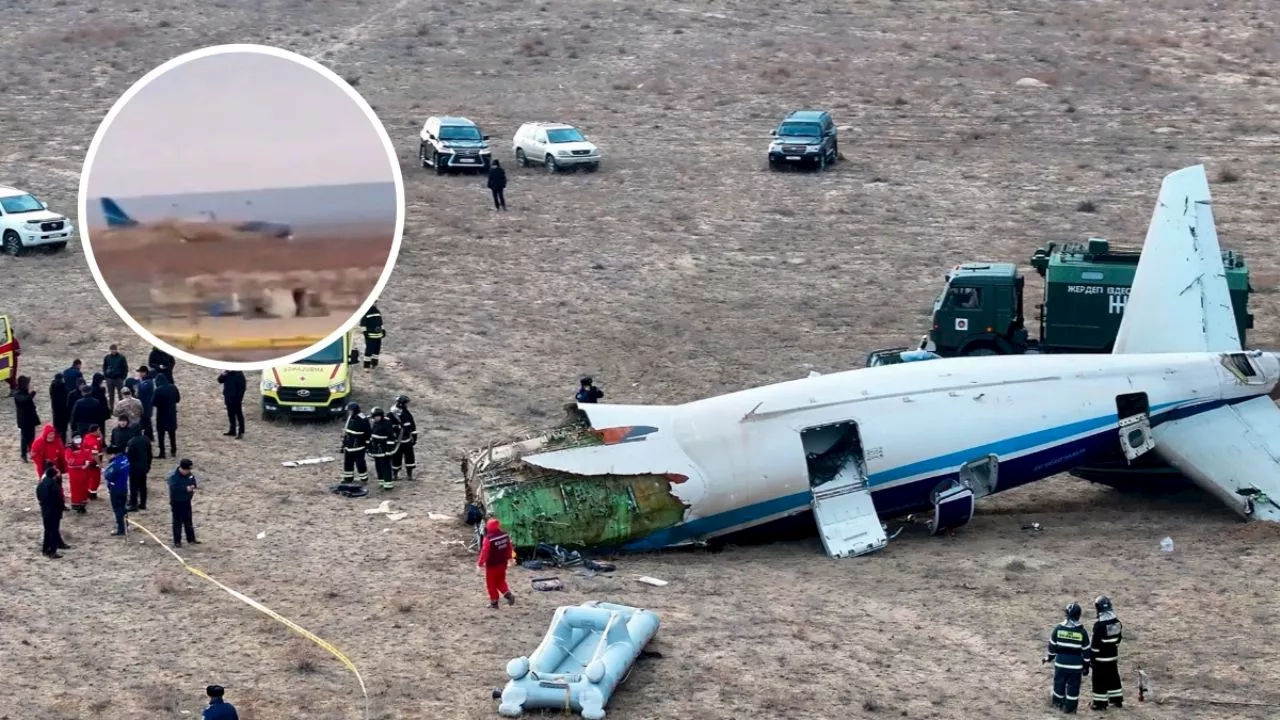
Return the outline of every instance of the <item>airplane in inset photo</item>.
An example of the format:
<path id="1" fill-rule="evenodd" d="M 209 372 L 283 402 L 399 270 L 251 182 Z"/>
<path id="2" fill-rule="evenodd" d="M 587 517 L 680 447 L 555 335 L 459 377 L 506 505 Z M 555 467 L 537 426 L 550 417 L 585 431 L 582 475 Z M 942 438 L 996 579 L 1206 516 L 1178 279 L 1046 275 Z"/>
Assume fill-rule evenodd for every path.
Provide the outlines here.
<path id="1" fill-rule="evenodd" d="M 254 219 L 246 220 L 220 220 L 211 212 L 196 218 L 177 218 L 169 217 L 148 221 L 140 221 L 130 216 L 112 197 L 101 197 L 100 204 L 106 223 L 108 235 L 102 239 L 113 245 L 151 244 L 161 242 L 219 242 L 231 240 L 272 240 L 290 242 L 295 238 L 292 224 Z"/>

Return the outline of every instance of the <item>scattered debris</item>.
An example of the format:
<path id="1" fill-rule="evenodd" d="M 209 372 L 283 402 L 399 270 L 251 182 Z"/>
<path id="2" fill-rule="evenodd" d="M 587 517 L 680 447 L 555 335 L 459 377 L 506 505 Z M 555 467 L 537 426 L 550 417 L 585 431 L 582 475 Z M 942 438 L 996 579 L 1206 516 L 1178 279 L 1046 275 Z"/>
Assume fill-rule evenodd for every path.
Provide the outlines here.
<path id="1" fill-rule="evenodd" d="M 658 587 L 666 586 L 669 582 L 648 576 L 636 576 L 635 579 L 639 582 L 653 586 Z"/>
<path id="2" fill-rule="evenodd" d="M 364 486 L 353 483 L 343 483 L 329 486 L 330 492 L 352 498 L 357 498 L 366 496 L 368 492 Z"/>
<path id="3" fill-rule="evenodd" d="M 526 569 L 535 571 L 545 569 L 546 565 L 543 561 L 537 560 L 528 560 L 521 563 L 521 566 Z"/>
<path id="4" fill-rule="evenodd" d="M 428 512 L 428 518 L 434 520 L 448 520 L 453 519 L 452 516 L 440 513 L 432 512 Z"/>
<path id="5" fill-rule="evenodd" d="M 612 572 L 616 569 L 616 565 L 610 562 L 598 561 L 587 559 L 582 565 L 587 569 L 595 572 L 604 573 Z"/>
<path id="6" fill-rule="evenodd" d="M 294 468 L 306 465 L 320 464 L 334 461 L 335 457 L 325 456 L 323 457 L 316 457 L 299 460 L 283 461 L 282 466 L 290 468 Z"/>
<path id="7" fill-rule="evenodd" d="M 267 533 L 265 532 L 267 531 L 261 531 L 256 535 L 256 539 L 260 540 L 265 538 Z"/>
<path id="8" fill-rule="evenodd" d="M 1019 87 L 1040 88 L 1044 88 L 1048 87 L 1047 83 L 1035 78 L 1029 77 L 1025 77 L 1016 81 L 1015 85 Z"/>
<path id="9" fill-rule="evenodd" d="M 543 591 L 558 591 L 564 589 L 564 585 L 558 576 L 531 578 L 531 584 L 534 590 Z"/>
<path id="10" fill-rule="evenodd" d="M 1150 693 L 1150 689 L 1147 675 L 1143 669 L 1139 668 L 1137 671 L 1138 679 L 1138 698 L 1139 702 L 1145 702 L 1146 698 L 1146 695 Z"/>
<path id="11" fill-rule="evenodd" d="M 1033 522 L 1033 523 L 1021 525 L 1021 529 L 1026 530 L 1041 531 L 1045 528 L 1038 522 Z"/>
<path id="12" fill-rule="evenodd" d="M 466 547 L 466 542 L 459 540 L 445 540 L 440 543 L 446 546 L 452 545 L 456 545 Z"/>
<path id="13" fill-rule="evenodd" d="M 1165 552 L 1173 552 L 1174 548 L 1174 540 L 1170 537 L 1166 537 L 1160 541 L 1160 549 Z"/>
<path id="14" fill-rule="evenodd" d="M 582 564 L 584 559 L 578 551 L 567 550 L 558 545 L 553 545 L 545 543 L 537 543 L 531 560 L 537 560 L 540 555 L 546 555 L 550 564 L 559 567 L 570 567 Z"/>
<path id="15" fill-rule="evenodd" d="M 393 522 L 398 521 L 407 517 L 408 513 L 406 512 L 397 512 L 395 513 L 389 513 L 387 516 L 388 520 Z"/>
<path id="16" fill-rule="evenodd" d="M 365 514 L 386 514 L 391 512 L 390 507 L 391 500 L 384 500 L 375 508 L 369 508 L 364 511 Z"/>

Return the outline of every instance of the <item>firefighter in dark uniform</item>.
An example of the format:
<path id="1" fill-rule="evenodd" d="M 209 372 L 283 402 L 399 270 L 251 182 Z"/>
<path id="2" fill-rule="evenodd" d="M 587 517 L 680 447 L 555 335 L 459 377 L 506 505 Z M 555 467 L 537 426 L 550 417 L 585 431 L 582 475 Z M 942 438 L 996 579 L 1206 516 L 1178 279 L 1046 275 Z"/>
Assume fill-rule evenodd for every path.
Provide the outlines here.
<path id="1" fill-rule="evenodd" d="M 398 481 L 403 467 L 403 461 L 400 447 L 403 436 L 403 430 L 399 413 L 393 404 L 385 416 L 391 425 L 392 429 L 391 442 L 393 446 L 391 458 L 392 481 Z"/>
<path id="2" fill-rule="evenodd" d="M 398 435 L 397 431 L 382 409 L 378 407 L 374 407 L 371 412 L 372 419 L 369 450 L 369 455 L 374 459 L 375 471 L 382 489 L 387 490 L 394 488 L 393 479 L 392 464 Z"/>
<path id="3" fill-rule="evenodd" d="M 340 449 L 343 454 L 343 466 L 342 479 L 344 485 L 357 482 L 362 485 L 368 483 L 368 471 L 366 461 L 366 453 L 369 443 L 371 430 L 369 421 L 361 414 L 359 404 L 352 402 L 347 405 L 348 416 L 344 426 L 344 432 Z"/>
<path id="4" fill-rule="evenodd" d="M 396 400 L 391 412 L 398 417 L 401 431 L 399 444 L 395 461 L 393 467 L 403 469 L 407 480 L 414 480 L 413 476 L 416 465 L 416 458 L 415 449 L 418 433 L 414 417 L 407 406 L 411 400 L 407 395 L 399 395 Z"/>
<path id="5" fill-rule="evenodd" d="M 578 390 L 575 395 L 576 402 L 583 403 L 597 403 L 604 395 L 603 391 L 594 386 L 592 377 L 586 376 L 580 379 L 580 385 Z"/>
<path id="6" fill-rule="evenodd" d="M 1080 623 L 1081 607 L 1074 601 L 1065 607 L 1065 619 L 1053 629 L 1047 648 L 1047 654 L 1042 662 L 1053 661 L 1055 670 L 1051 704 L 1067 713 L 1077 713 L 1082 677 L 1089 673 L 1090 659 L 1090 636 Z"/>
<path id="7" fill-rule="evenodd" d="M 385 336 L 381 314 L 376 305 L 371 306 L 362 319 L 360 326 L 363 334 L 365 346 L 365 355 L 362 366 L 367 369 L 377 368 L 382 341 Z"/>
<path id="8" fill-rule="evenodd" d="M 1113 609 L 1111 600 L 1103 594 L 1094 600 L 1097 619 L 1093 627 L 1093 634 L 1091 646 L 1092 680 L 1092 710 L 1106 710 L 1109 704 L 1118 707 L 1123 707 L 1123 693 L 1121 680 L 1118 668 L 1118 648 L 1122 638 L 1122 626 Z"/>

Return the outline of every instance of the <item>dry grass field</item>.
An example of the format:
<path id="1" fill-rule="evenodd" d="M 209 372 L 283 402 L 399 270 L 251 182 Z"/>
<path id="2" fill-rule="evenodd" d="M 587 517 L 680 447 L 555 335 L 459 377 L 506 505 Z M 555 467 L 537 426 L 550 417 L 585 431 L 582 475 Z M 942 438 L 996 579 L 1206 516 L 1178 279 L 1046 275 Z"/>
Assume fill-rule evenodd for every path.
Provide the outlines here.
<path id="1" fill-rule="evenodd" d="M 157 63 L 204 44 L 257 41 L 319 57 L 365 93 L 398 145 L 407 181 L 408 223 L 396 273 L 379 302 L 388 326 L 381 368 L 357 379 L 365 407 L 409 393 L 422 430 L 422 480 L 388 493 L 406 520 L 362 513 L 382 496 L 352 501 L 326 493 L 337 466 L 281 467 L 292 458 L 334 453 L 339 428 L 260 423 L 252 406 L 245 440 L 227 440 L 215 371 L 181 365 L 181 453 L 197 461 L 196 525 L 204 544 L 183 550 L 189 562 L 340 646 L 363 672 L 376 719 L 493 718 L 505 661 L 536 646 L 556 605 L 600 597 L 660 612 L 659 658 L 642 660 L 609 707 L 609 718 L 904 718 L 1020 720 L 1050 716 L 1042 642 L 1067 601 L 1109 593 L 1127 627 L 1122 660 L 1130 718 L 1274 718 L 1280 701 L 1273 643 L 1280 538 L 1273 527 L 1246 526 L 1209 500 L 1132 498 L 1063 476 L 991 499 L 954 539 L 907 531 L 876 556 L 832 562 L 814 537 L 751 548 L 619 558 L 617 578 L 565 576 L 565 592 L 532 593 L 525 570 L 513 573 L 519 604 L 490 613 L 460 524 L 428 517 L 461 509 L 456 451 L 555 417 L 582 373 L 593 374 L 613 402 L 678 402 L 757 384 L 859 366 L 868 351 L 917 339 L 945 269 L 968 259 L 1024 260 L 1041 242 L 1101 235 L 1123 244 L 1140 243 L 1162 175 L 1190 163 L 1208 164 L 1223 245 L 1243 251 L 1254 269 L 1255 346 L 1280 346 L 1279 251 L 1274 247 L 1280 63 L 1276 13 L 1270 3 L 925 1 L 799 2 L 783 7 L 739 0 L 426 3 L 408 0 L 217 0 L 203 4 L 16 0 L 0 20 L 1 177 L 70 213 L 88 140 L 116 96 Z M 359 718 L 356 680 L 335 659 L 182 568 L 161 548 L 113 539 L 105 500 L 63 524 L 72 549 L 59 562 L 41 558 L 31 467 L 19 467 L 14 430 L 0 462 L 0 719 L 195 718 L 206 683 L 222 683 L 246 720 Z M 51 374 L 79 355 L 92 367 L 113 341 L 136 363 L 147 351 L 105 305 L 76 246 L 67 255 L 0 259 L 0 311 L 13 316 L 23 342 L 23 369 L 45 393 Z M 416 133 L 428 114 L 465 114 L 482 125 L 505 162 L 518 123 L 541 118 L 577 123 L 607 154 L 601 173 L 548 176 L 535 169 L 509 171 L 508 214 L 494 213 L 480 177 L 437 176 L 416 166 Z M 842 162 L 823 175 L 766 171 L 767 132 L 788 109 L 830 108 L 841 127 Z M 159 464 L 144 525 L 167 535 Z M 1137 704 L 1133 670 L 1147 669 L 1158 701 Z M 633 582 L 637 572 L 671 581 L 660 589 Z"/>

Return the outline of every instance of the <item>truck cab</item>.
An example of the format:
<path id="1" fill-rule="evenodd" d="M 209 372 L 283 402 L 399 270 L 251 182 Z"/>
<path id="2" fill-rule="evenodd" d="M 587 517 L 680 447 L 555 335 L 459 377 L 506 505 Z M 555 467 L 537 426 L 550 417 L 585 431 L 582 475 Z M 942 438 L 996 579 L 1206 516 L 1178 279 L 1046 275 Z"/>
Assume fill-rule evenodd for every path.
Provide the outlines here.
<path id="1" fill-rule="evenodd" d="M 1040 337 L 1030 338 L 1024 319 L 1024 278 L 1013 263 L 967 263 L 956 266 L 945 275 L 946 283 L 934 304 L 930 331 L 919 346 L 944 357 L 1028 353 L 1111 353 L 1140 257 L 1140 250 L 1114 249 L 1104 238 L 1090 238 L 1087 243 L 1051 244 L 1036 250 L 1029 263 L 1045 279 L 1043 301 L 1036 308 Z M 1227 249 L 1222 255 L 1242 344 L 1254 320 L 1248 310 L 1249 272 L 1242 255 Z"/>
<path id="2" fill-rule="evenodd" d="M 342 416 L 353 393 L 353 367 L 359 360 L 359 352 L 354 346 L 354 331 L 349 331 L 341 337 L 315 353 L 292 364 L 279 366 L 263 371 L 260 383 L 263 420 L 271 420 L 283 415 L 294 417 L 317 417 L 330 418 Z"/>

